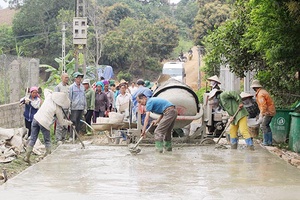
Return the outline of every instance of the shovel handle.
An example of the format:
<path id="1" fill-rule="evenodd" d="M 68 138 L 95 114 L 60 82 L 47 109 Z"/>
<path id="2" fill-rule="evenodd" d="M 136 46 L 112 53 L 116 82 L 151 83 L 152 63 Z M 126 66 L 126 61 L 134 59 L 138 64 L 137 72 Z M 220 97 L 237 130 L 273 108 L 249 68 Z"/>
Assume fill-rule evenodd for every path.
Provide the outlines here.
<path id="1" fill-rule="evenodd" d="M 223 131 L 220 135 L 216 143 L 217 144 L 218 144 L 221 138 L 226 131 L 226 130 L 234 119 L 235 119 L 236 115 L 238 114 L 241 109 L 239 106 L 236 112 L 235 112 L 232 118 L 232 121 L 227 124 Z"/>

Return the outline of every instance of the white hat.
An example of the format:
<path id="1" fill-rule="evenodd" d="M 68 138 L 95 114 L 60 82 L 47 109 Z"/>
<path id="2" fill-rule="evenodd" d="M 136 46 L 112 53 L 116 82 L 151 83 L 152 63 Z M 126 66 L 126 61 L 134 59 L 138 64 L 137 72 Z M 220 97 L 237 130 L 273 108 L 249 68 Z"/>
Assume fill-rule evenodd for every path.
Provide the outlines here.
<path id="1" fill-rule="evenodd" d="M 82 83 L 83 84 L 89 84 L 90 86 L 90 79 L 84 79 Z"/>
<path id="2" fill-rule="evenodd" d="M 220 93 L 224 91 L 217 89 L 212 89 L 209 94 L 208 100 L 209 99 L 210 100 L 211 99 L 219 92 Z"/>
<path id="3" fill-rule="evenodd" d="M 220 80 L 219 79 L 216 75 L 213 76 L 208 78 L 207 80 L 210 81 L 214 81 L 220 84 L 221 84 Z"/>
<path id="4" fill-rule="evenodd" d="M 260 80 L 253 80 L 251 86 L 249 87 L 254 88 L 262 88 L 262 86 L 259 81 Z"/>
<path id="5" fill-rule="evenodd" d="M 245 98 L 249 97 L 253 97 L 254 95 L 244 92 L 243 91 L 240 95 L 242 99 Z"/>
<path id="6" fill-rule="evenodd" d="M 67 94 L 63 92 L 53 92 L 51 97 L 54 102 L 55 103 L 63 108 L 65 108 L 65 109 L 70 107 L 70 101 Z"/>

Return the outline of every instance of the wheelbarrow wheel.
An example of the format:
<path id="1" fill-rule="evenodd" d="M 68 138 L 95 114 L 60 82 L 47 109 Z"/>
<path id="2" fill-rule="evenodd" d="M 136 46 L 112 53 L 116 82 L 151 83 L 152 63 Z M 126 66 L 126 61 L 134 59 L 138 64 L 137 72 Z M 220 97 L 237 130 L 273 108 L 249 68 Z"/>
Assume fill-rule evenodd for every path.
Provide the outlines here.
<path id="1" fill-rule="evenodd" d="M 203 145 L 211 145 L 215 144 L 215 141 L 211 138 L 206 138 L 202 140 L 201 140 L 200 144 Z"/>

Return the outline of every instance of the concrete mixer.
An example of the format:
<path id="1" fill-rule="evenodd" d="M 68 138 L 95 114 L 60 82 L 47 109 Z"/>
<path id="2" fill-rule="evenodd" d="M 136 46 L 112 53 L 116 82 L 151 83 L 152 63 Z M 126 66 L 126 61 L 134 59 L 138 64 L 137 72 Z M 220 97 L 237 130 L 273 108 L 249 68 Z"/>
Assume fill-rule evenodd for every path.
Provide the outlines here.
<path id="1" fill-rule="evenodd" d="M 185 84 L 173 78 L 166 79 L 167 76 L 161 79 L 162 75 L 158 80 L 158 86 L 153 93 L 153 97 L 159 97 L 168 100 L 175 105 L 178 112 L 178 116 L 175 123 L 174 128 L 175 129 L 184 127 L 191 123 L 194 120 L 198 119 L 202 116 L 203 112 L 200 112 L 200 106 L 199 101 L 197 96 L 191 88 Z M 157 119 L 158 115 L 151 113 L 151 118 Z"/>
<path id="2" fill-rule="evenodd" d="M 165 99 L 169 101 L 175 105 L 178 112 L 178 115 L 174 126 L 174 130 L 178 129 L 187 130 L 189 131 L 183 131 L 185 135 L 178 137 L 174 138 L 174 134 L 172 140 L 176 142 L 184 142 L 188 143 L 192 142 L 197 142 L 200 144 L 214 144 L 214 140 L 210 138 L 206 138 L 206 125 L 203 121 L 203 111 L 202 107 L 199 103 L 199 99 L 195 93 L 190 87 L 183 83 L 165 74 L 161 74 L 157 81 L 157 86 L 153 93 L 153 97 L 157 97 Z M 140 135 L 141 131 L 141 122 L 138 118 L 137 129 L 128 129 L 128 133 L 130 140 L 130 142 L 137 141 Z M 152 127 L 147 135 L 146 140 L 150 142 L 154 141 L 153 133 L 156 127 Z M 156 119 L 160 116 L 151 112 L 150 117 Z M 137 116 L 140 118 L 140 115 Z"/>

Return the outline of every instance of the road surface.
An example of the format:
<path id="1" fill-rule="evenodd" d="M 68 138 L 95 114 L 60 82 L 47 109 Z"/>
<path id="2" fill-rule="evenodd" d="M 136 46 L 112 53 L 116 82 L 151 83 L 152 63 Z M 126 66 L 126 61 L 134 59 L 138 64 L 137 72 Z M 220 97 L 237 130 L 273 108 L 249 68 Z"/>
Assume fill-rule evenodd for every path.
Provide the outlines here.
<path id="1" fill-rule="evenodd" d="M 271 200 L 282 199 L 299 199 L 300 191 L 300 173 L 298 169 L 288 164 L 259 146 L 252 152 L 241 147 L 237 150 L 223 149 L 215 149 L 215 146 L 200 146 L 186 147 L 180 146 L 174 147 L 173 152 L 159 154 L 154 152 L 154 147 L 142 147 L 142 152 L 135 156 L 130 154 L 126 146 L 99 146 L 87 145 L 86 149 L 80 149 L 80 145 L 60 145 L 57 150 L 43 160 L 0 186 L 1 199 L 16 199 L 29 200 L 41 199 L 45 200 L 50 199 L 62 200 L 69 199 L 75 200 L 88 199 L 118 199 L 168 199 L 172 200 L 177 199 L 230 199 L 242 199 L 246 200 L 261 199 Z"/>

